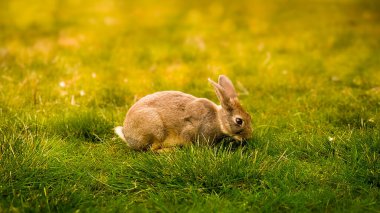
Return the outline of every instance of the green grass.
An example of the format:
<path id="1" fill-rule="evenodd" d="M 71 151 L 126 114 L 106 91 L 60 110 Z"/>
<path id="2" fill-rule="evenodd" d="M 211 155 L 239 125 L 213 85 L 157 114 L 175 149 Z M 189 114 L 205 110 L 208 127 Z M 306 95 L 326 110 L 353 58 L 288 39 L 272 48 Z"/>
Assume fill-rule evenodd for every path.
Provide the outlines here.
<path id="1" fill-rule="evenodd" d="M 306 2 L 300 0 L 246 1 L 217 1 L 207 3 L 203 1 L 89 1 L 12 1 L 0 0 L 0 111 L 0 212 L 93 212 L 115 212 L 120 211 L 143 212 L 316 212 L 380 212 L 380 2 L 369 0 L 322 0 Z M 159 90 L 179 90 L 216 101 L 212 88 L 207 82 L 208 77 L 216 79 L 219 74 L 227 74 L 236 84 L 242 103 L 253 117 L 254 137 L 243 147 L 226 143 L 213 147 L 188 147 L 165 154 L 132 151 L 112 133 L 112 127 L 121 125 L 128 108 L 140 97 Z"/>

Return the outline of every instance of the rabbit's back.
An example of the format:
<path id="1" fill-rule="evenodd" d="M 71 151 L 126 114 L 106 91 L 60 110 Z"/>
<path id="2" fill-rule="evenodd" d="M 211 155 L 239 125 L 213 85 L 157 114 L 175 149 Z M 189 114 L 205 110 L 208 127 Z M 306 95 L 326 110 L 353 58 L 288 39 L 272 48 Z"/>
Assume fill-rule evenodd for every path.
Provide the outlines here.
<path id="1" fill-rule="evenodd" d="M 184 128 L 189 125 L 196 126 L 200 125 L 201 121 L 202 120 L 206 119 L 205 115 L 209 115 L 211 114 L 216 115 L 214 112 L 216 108 L 215 104 L 207 99 L 194 97 L 192 95 L 177 91 L 164 91 L 162 92 L 157 92 L 146 96 L 141 99 L 133 105 L 127 114 L 126 122 L 128 122 L 130 115 L 135 114 L 142 110 L 146 110 L 149 109 L 155 112 L 157 116 L 159 116 L 162 121 L 164 126 L 178 133 Z"/>
<path id="2" fill-rule="evenodd" d="M 177 91 L 164 91 L 160 92 L 157 92 L 146 96 L 137 101 L 131 108 L 129 112 L 132 113 L 136 110 L 138 110 L 142 108 L 153 108 L 161 112 L 162 113 L 170 113 L 174 110 L 175 111 L 183 111 L 189 103 L 197 99 L 197 98 L 189 94 Z"/>

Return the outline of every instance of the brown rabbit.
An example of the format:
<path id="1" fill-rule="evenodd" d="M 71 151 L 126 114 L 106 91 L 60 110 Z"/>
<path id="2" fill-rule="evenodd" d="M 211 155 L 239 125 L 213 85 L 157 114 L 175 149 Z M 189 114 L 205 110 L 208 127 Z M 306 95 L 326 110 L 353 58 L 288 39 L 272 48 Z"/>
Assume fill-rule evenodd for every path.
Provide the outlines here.
<path id="1" fill-rule="evenodd" d="M 178 91 L 163 91 L 148 95 L 136 102 L 129 110 L 126 116 L 123 127 L 120 126 L 115 128 L 115 133 L 129 145 L 132 149 L 139 150 L 167 151 L 177 146 L 187 145 L 196 142 L 203 144 L 214 144 L 226 137 L 231 137 L 239 141 L 250 139 L 252 130 L 251 125 L 251 117 L 242 107 L 239 102 L 236 92 L 232 83 L 226 76 L 220 75 L 217 83 L 208 78 L 214 88 L 221 105 L 220 107 L 208 99 L 195 97 Z"/>

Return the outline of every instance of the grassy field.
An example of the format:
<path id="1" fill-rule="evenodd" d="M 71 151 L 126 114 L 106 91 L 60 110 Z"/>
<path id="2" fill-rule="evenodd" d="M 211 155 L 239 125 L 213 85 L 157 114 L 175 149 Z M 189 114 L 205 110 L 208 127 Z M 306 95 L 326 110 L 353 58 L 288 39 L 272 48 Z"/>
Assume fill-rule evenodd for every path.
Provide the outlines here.
<path id="1" fill-rule="evenodd" d="M 0 0 L 0 212 L 110 212 L 121 211 L 144 212 L 289 212 L 380 212 L 380 2 L 373 0 L 297 0 L 213 1 L 132 1 L 18 0 L 12 1 Z M 217 101 L 212 88 L 207 81 L 208 77 L 216 79 L 219 74 L 226 74 L 235 82 L 242 103 L 253 117 L 254 138 L 243 147 L 226 143 L 211 147 L 192 146 L 165 154 L 134 152 L 113 135 L 112 127 L 121 125 L 128 109 L 136 100 L 152 92 L 163 90 L 178 90 Z"/>

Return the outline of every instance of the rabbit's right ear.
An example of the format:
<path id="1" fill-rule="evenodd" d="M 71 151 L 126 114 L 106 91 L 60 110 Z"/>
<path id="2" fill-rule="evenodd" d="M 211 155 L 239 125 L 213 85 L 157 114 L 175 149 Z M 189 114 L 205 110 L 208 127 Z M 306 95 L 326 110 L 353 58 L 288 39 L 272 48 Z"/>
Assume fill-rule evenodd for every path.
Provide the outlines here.
<path id="1" fill-rule="evenodd" d="M 224 89 L 226 96 L 230 99 L 232 99 L 237 98 L 237 94 L 235 89 L 231 81 L 228 77 L 224 75 L 220 75 L 218 80 L 218 84 Z"/>

